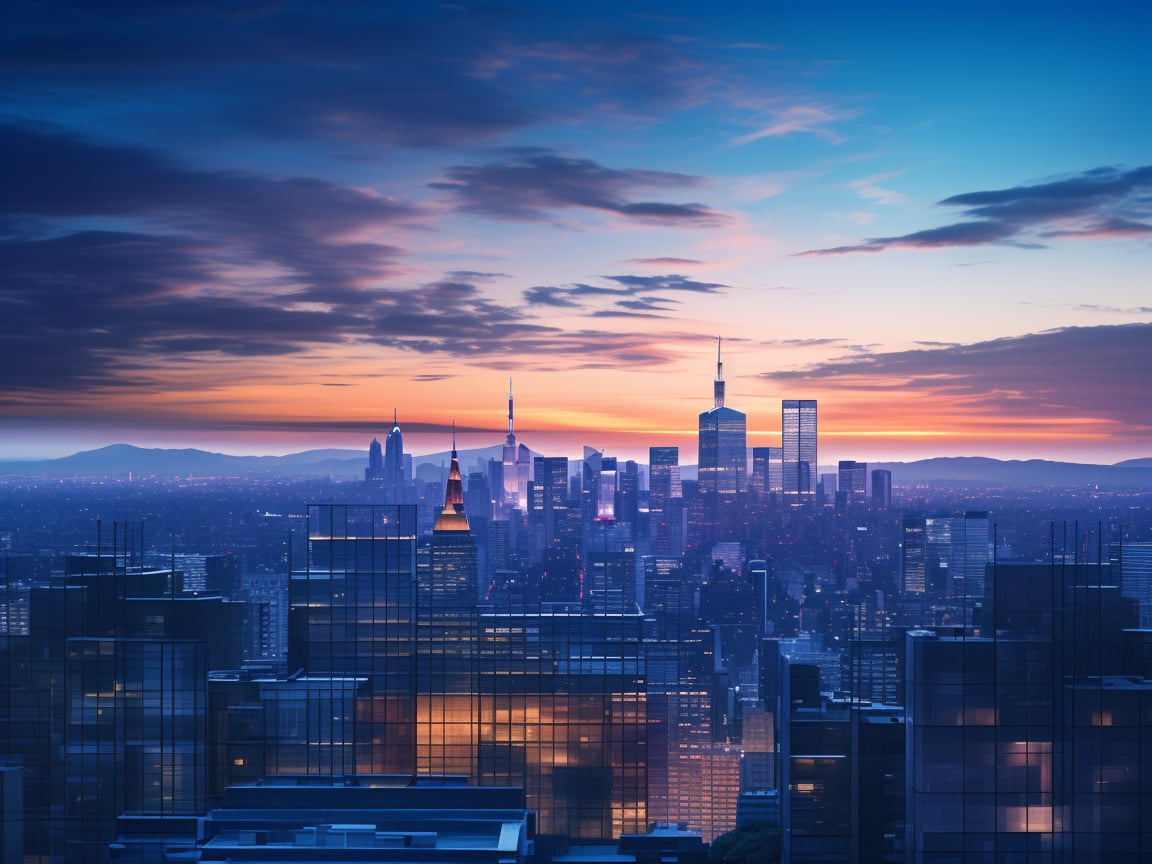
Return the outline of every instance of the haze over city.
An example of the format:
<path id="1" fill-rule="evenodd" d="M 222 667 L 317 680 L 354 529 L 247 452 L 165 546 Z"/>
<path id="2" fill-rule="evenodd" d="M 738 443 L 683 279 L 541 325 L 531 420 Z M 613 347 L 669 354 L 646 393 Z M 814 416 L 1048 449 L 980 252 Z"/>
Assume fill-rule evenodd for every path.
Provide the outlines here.
<path id="1" fill-rule="evenodd" d="M 0 140 L 0 456 L 40 459 L 115 442 L 275 454 L 319 446 L 363 447 L 399 414 L 411 450 L 442 450 L 454 419 L 463 448 L 499 442 L 509 376 L 515 381 L 518 435 L 539 452 L 576 453 L 583 444 L 631 456 L 663 443 L 694 451 L 695 416 L 708 407 L 717 335 L 723 335 L 728 403 L 747 413 L 749 447 L 780 440 L 780 399 L 818 399 L 827 462 L 969 455 L 1107 463 L 1152 455 L 1152 405 L 1140 396 L 1152 376 L 1152 315 L 1148 287 L 1152 227 L 1148 39 L 1152 13 L 1146 3 L 787 4 L 385 4 L 143 5 L 15 2 L 7 14 Z"/>

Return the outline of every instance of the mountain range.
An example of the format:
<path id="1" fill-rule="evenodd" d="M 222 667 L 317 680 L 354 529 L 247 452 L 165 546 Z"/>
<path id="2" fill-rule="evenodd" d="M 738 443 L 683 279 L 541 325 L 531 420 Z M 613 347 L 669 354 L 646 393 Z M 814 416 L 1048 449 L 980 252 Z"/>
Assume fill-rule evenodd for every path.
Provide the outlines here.
<path id="1" fill-rule="evenodd" d="M 336 480 L 361 480 L 368 460 L 365 450 L 317 449 L 281 456 L 237 456 L 192 449 L 154 449 L 118 444 L 50 460 L 0 461 L 0 476 L 81 477 L 309 477 L 326 476 Z M 971 483 L 1006 486 L 1095 486 L 1152 489 L 1152 458 L 1129 460 L 1111 465 L 1101 465 L 1038 460 L 1002 460 L 980 457 L 942 457 L 909 462 L 870 462 L 869 469 L 885 468 L 892 472 L 894 485 L 907 485 L 932 482 Z M 448 464 L 449 452 L 413 456 L 415 475 L 426 480 L 436 480 Z M 476 462 L 500 457 L 500 445 L 460 452 L 460 462 L 466 473 Z M 695 466 L 681 466 L 685 480 L 695 477 Z M 835 471 L 831 466 L 820 471 Z"/>

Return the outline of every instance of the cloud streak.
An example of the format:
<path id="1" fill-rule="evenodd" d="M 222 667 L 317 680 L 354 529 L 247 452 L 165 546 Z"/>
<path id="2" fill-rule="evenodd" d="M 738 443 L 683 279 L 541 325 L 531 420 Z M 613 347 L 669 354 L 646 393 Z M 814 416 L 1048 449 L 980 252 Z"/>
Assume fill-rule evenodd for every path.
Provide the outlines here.
<path id="1" fill-rule="evenodd" d="M 430 188 L 446 192 L 459 212 L 504 221 L 549 221 L 554 211 L 582 210 L 617 216 L 632 222 L 669 227 L 719 227 L 732 221 L 730 216 L 699 203 L 675 203 L 635 200 L 638 194 L 652 190 L 678 189 L 700 185 L 701 178 L 691 175 L 635 169 L 608 168 L 592 160 L 566 157 L 544 148 L 518 148 L 505 151 L 502 159 L 482 165 L 459 165 L 449 168 L 442 179 L 428 184 Z"/>
<path id="2" fill-rule="evenodd" d="M 898 236 L 869 238 L 857 244 L 810 250 L 799 254 L 807 256 L 820 256 L 882 251 L 901 248 L 923 249 L 1003 244 L 1026 248 L 1041 248 L 1040 240 L 1062 238 L 1135 238 L 1152 236 L 1152 165 L 1126 170 L 1107 167 L 1096 168 L 1070 177 L 1034 185 L 958 194 L 938 202 L 938 206 L 958 208 L 966 220 Z"/>
<path id="3" fill-rule="evenodd" d="M 563 309 L 577 309 L 588 311 L 595 317 L 666 317 L 665 313 L 671 312 L 680 301 L 665 295 L 678 293 L 699 294 L 720 294 L 729 286 L 695 280 L 678 274 L 656 276 L 620 275 L 600 277 L 616 284 L 606 286 L 581 283 L 562 286 L 533 286 L 522 293 L 525 304 Z M 613 302 L 609 308 L 596 308 L 595 303 L 601 299 L 607 299 Z"/>
<path id="4" fill-rule="evenodd" d="M 1056 421 L 1093 419 L 1099 431 L 1148 436 L 1152 431 L 1152 403 L 1133 397 L 1132 383 L 1152 379 L 1152 322 L 1123 325 L 1066 328 L 975 343 L 846 357 L 796 370 L 765 373 L 764 378 L 844 391 L 890 390 L 901 393 L 904 400 L 923 399 L 959 408 L 963 412 L 1008 420 L 1014 417 L 1028 418 L 1045 417 Z"/>

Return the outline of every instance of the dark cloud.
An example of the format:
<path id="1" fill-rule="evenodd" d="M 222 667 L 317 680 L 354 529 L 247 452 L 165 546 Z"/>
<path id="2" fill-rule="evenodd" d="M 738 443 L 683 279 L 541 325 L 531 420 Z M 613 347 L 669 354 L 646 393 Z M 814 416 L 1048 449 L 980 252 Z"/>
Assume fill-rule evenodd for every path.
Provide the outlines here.
<path id="1" fill-rule="evenodd" d="M 71 137 L 52 127 L 0 125 L 0 224 L 11 226 L 0 241 L 0 359 L 9 393 L 47 392 L 98 386 L 150 386 L 162 369 L 199 359 L 277 357 L 340 344 L 379 344 L 417 352 L 472 358 L 498 357 L 502 365 L 524 353 L 554 353 L 603 362 L 622 355 L 631 361 L 642 353 L 631 339 L 620 349 L 620 337 L 588 330 L 571 334 L 535 321 L 524 310 L 493 301 L 476 285 L 500 275 L 459 270 L 442 280 L 406 288 L 392 285 L 402 253 L 397 247 L 365 239 L 421 218 L 414 209 L 368 192 L 313 179 L 195 170 L 147 149 L 108 145 Z M 623 299 L 657 290 L 708 290 L 708 285 L 666 276 L 662 281 L 618 287 L 572 286 L 563 290 L 578 295 L 600 293 Z M 123 226 L 115 230 L 77 230 L 77 220 Z"/>
<path id="2" fill-rule="evenodd" d="M 594 317 L 667 317 L 663 313 L 670 312 L 679 301 L 662 295 L 680 292 L 703 294 L 721 293 L 726 286 L 720 283 L 701 282 L 678 274 L 658 275 L 660 276 L 610 275 L 600 277 L 616 284 L 607 286 L 579 283 L 563 286 L 535 286 L 524 291 L 522 297 L 528 305 L 581 309 Z M 600 298 L 612 300 L 610 308 L 596 308 L 589 305 Z"/>
<path id="3" fill-rule="evenodd" d="M 170 97 L 155 114 L 196 134 L 205 126 L 219 133 L 349 140 L 379 145 L 442 146 L 497 137 L 547 115 L 489 70 L 497 70 L 508 27 L 516 27 L 516 16 L 459 8 L 455 13 L 414 3 L 343 4 L 322 10 L 302 1 L 250 6 L 239 12 L 224 5 L 92 3 L 21 3 L 21 14 L 8 16 L 0 53 L 7 61 L 9 87 L 58 103 L 81 103 L 95 91 L 128 106 L 153 89 Z M 134 125 L 154 124 L 142 116 L 130 118 Z M 77 89 L 75 81 L 86 80 L 87 90 Z"/>
<path id="4" fill-rule="evenodd" d="M 1152 323 L 1109 326 L 1073 327 L 976 343 L 841 358 L 794 371 L 764 373 L 772 380 L 800 381 L 865 391 L 879 387 L 900 387 L 910 399 L 935 396 L 960 401 L 971 410 L 1008 417 L 1025 416 L 1096 418 L 1105 432 L 1124 426 L 1132 435 L 1152 433 L 1152 402 L 1132 397 L 1132 381 L 1152 381 Z"/>
<path id="5" fill-rule="evenodd" d="M 695 104 L 715 73 L 710 65 L 692 59 L 693 41 L 631 31 L 643 29 L 589 15 L 583 7 L 549 7 L 543 15 L 532 7 L 503 4 L 432 4 L 409 0 L 319 5 L 301 0 L 256 4 L 71 2 L 14 2 L 0 34 L 0 68 L 5 70 L 6 90 L 26 105 L 33 102 L 83 110 L 116 104 L 115 122 L 129 124 L 138 134 L 316 139 L 379 147 L 455 147 L 499 138 L 532 124 L 605 116 L 656 122 L 671 108 Z"/>
<path id="6" fill-rule="evenodd" d="M 268 301 L 186 291 L 188 285 L 212 285 L 214 263 L 203 257 L 197 241 L 186 238 L 115 232 L 78 232 L 60 237 L 0 242 L 0 354 L 6 389 L 65 389 L 78 385 L 116 385 L 117 373 L 148 366 L 149 360 L 176 362 L 183 356 L 213 352 L 242 357 L 294 353 L 305 344 L 336 341 L 355 318 L 347 313 L 296 310 Z"/>
<path id="7" fill-rule="evenodd" d="M 613 214 L 638 222 L 668 226 L 714 227 L 728 223 L 728 215 L 697 203 L 678 204 L 629 200 L 639 193 L 650 190 L 678 189 L 698 185 L 701 179 L 691 175 L 633 169 L 612 169 L 590 160 L 565 157 L 543 148 L 518 148 L 505 151 L 503 159 L 483 165 L 457 165 L 445 171 L 445 180 L 429 183 L 430 187 L 448 192 L 461 212 L 507 221 L 547 221 L 552 210 L 580 209 Z"/>
<path id="8" fill-rule="evenodd" d="M 631 291 L 637 293 L 651 292 L 678 291 L 694 293 L 706 293 L 710 294 L 719 293 L 728 286 L 720 283 L 710 283 L 693 280 L 678 274 L 659 276 L 648 276 L 626 275 L 608 276 L 602 277 L 621 284 Z"/>
<path id="9" fill-rule="evenodd" d="M 1091 238 L 1152 236 L 1152 165 L 1133 169 L 1096 168 L 1075 176 L 1035 185 L 959 194 L 940 201 L 939 206 L 958 207 L 968 220 L 899 236 L 871 238 L 857 244 L 812 250 L 801 255 L 830 255 L 863 252 L 878 252 L 893 248 L 927 248 L 976 246 L 1003 244 L 1027 248 L 1041 248 L 1040 244 L 1028 238 Z"/>
<path id="10" fill-rule="evenodd" d="M 391 274 L 401 250 L 386 244 L 348 239 L 417 220 L 415 209 L 372 193 L 306 177 L 281 177 L 242 172 L 192 170 L 145 148 L 110 145 L 81 139 L 43 125 L 0 125 L 0 188 L 7 190 L 0 202 L 0 218 L 34 219 L 41 232 L 60 232 L 54 222 L 82 217 L 132 219 L 138 228 L 200 239 L 202 256 L 214 258 L 217 266 L 272 267 L 291 273 L 289 280 L 318 300 L 354 291 L 365 281 Z"/>
<path id="11" fill-rule="evenodd" d="M 525 290 L 522 294 L 524 301 L 530 305 L 540 305 L 564 308 L 578 308 L 581 304 L 572 299 L 575 295 L 570 289 L 552 286 L 535 286 Z"/>

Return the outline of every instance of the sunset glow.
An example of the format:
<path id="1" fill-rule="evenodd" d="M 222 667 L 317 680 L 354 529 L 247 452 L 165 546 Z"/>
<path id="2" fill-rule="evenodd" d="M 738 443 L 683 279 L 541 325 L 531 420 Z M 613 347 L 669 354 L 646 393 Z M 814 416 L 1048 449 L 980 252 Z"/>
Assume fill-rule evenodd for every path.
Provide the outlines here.
<path id="1" fill-rule="evenodd" d="M 514 378 L 519 438 L 539 453 L 576 453 L 583 444 L 640 457 L 653 444 L 677 443 L 694 462 L 696 415 L 709 407 L 717 334 L 724 336 L 728 404 L 747 413 L 750 447 L 778 441 L 782 398 L 818 399 L 822 462 L 974 455 L 1109 463 L 1152 453 L 1152 324 L 1152 182 L 1147 3 L 922 5 L 827 3 L 798 7 L 645 3 L 486 7 L 392 3 L 324 13 L 291 4 L 252 8 L 17 4 L 11 18 L 0 136 L 0 456 L 53 456 L 117 441 L 252 453 L 366 445 L 398 415 L 413 449 L 441 450 L 453 420 L 472 447 L 501 441 L 508 377 Z"/>

